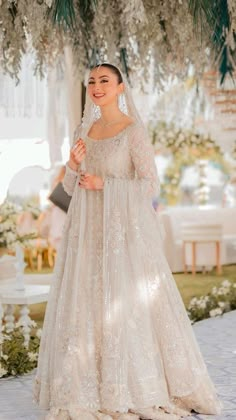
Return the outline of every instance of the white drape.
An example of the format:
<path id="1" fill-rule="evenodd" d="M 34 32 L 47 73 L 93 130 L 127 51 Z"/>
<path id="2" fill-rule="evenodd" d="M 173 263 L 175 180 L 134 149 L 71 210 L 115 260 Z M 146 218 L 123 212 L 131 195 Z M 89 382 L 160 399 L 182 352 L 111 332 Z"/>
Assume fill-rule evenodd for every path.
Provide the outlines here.
<path id="1" fill-rule="evenodd" d="M 73 65 L 73 59 L 71 47 L 67 46 L 64 51 L 65 65 L 65 77 L 67 97 L 68 126 L 68 129 L 70 141 L 72 141 L 75 128 L 81 121 L 82 109 L 82 89 L 81 82 L 79 79 L 75 69 Z"/>

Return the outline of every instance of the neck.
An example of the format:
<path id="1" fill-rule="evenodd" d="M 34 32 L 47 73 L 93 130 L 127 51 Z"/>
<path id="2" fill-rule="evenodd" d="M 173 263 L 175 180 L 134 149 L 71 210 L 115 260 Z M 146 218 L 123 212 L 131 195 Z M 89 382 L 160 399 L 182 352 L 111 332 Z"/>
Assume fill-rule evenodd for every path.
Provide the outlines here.
<path id="1" fill-rule="evenodd" d="M 122 113 L 119 108 L 117 102 L 113 103 L 100 107 L 102 119 L 106 122 L 108 123 L 111 121 L 118 119 L 122 116 Z"/>

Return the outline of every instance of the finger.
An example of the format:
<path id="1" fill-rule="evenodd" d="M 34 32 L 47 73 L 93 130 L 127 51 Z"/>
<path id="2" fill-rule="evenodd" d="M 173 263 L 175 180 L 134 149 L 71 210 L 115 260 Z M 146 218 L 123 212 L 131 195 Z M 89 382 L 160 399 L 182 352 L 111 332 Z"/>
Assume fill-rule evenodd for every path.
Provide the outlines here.
<path id="1" fill-rule="evenodd" d="M 86 154 L 86 150 L 85 149 L 81 149 L 79 150 L 75 150 L 73 153 L 77 155 L 81 156 L 85 154 Z"/>
<path id="2" fill-rule="evenodd" d="M 72 148 L 72 152 L 75 153 L 77 153 L 79 151 L 85 151 L 86 149 L 87 148 L 83 145 L 76 145 L 76 147 Z"/>
<path id="3" fill-rule="evenodd" d="M 79 183 L 84 186 L 88 185 L 87 184 L 87 183 L 84 179 L 80 179 Z"/>
<path id="4" fill-rule="evenodd" d="M 77 142 L 72 146 L 71 150 L 76 150 L 77 148 L 80 144 L 81 143 Z"/>
<path id="5" fill-rule="evenodd" d="M 73 145 L 72 150 L 76 150 L 77 148 L 86 147 L 85 143 L 81 140 L 78 141 Z"/>
<path id="6" fill-rule="evenodd" d="M 85 152 L 77 152 L 79 153 L 75 153 L 71 155 L 77 159 L 81 159 L 80 160 L 87 155 L 86 154 Z"/>
<path id="7" fill-rule="evenodd" d="M 83 160 L 81 159 L 86 156 L 84 155 L 86 154 L 81 153 L 79 153 L 71 156 L 74 156 L 75 159 Z"/>
<path id="8" fill-rule="evenodd" d="M 82 183 L 79 183 L 79 187 L 85 189 L 87 189 L 87 185 Z"/>
<path id="9" fill-rule="evenodd" d="M 84 143 L 84 140 L 82 138 L 78 138 L 75 142 L 76 143 Z"/>

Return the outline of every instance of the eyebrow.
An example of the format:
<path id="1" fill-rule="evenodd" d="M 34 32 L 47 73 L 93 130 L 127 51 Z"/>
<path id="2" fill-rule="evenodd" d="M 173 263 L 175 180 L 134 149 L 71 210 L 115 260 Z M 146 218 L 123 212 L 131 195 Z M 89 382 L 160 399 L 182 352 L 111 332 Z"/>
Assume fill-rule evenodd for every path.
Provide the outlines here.
<path id="1" fill-rule="evenodd" d="M 100 79 L 104 77 L 108 77 L 109 79 L 109 76 L 105 75 L 103 75 L 98 78 Z M 92 79 L 94 79 L 94 77 L 90 77 L 89 80 Z"/>

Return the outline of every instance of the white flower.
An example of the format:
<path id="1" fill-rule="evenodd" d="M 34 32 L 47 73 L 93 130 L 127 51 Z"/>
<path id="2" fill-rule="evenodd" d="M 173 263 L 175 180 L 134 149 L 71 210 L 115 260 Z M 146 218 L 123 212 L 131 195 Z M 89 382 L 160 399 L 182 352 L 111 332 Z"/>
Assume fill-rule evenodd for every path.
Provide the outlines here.
<path id="1" fill-rule="evenodd" d="M 42 329 L 38 329 L 36 335 L 38 338 L 41 338 L 42 333 Z"/>
<path id="2" fill-rule="evenodd" d="M 37 360 L 38 358 L 38 354 L 37 353 L 29 352 L 28 353 L 28 357 L 31 362 L 33 362 Z"/>
<path id="3" fill-rule="evenodd" d="M 6 374 L 7 374 L 7 370 L 3 368 L 1 364 L 0 365 L 0 378 Z"/>
<path id="4" fill-rule="evenodd" d="M 221 286 L 218 290 L 217 294 L 220 295 L 224 295 L 228 293 L 229 292 L 229 288 L 222 287 Z"/>
<path id="5" fill-rule="evenodd" d="M 200 302 L 199 300 L 199 306 L 200 308 L 205 309 L 206 308 L 206 304 L 205 300 L 201 300 Z"/>
<path id="6" fill-rule="evenodd" d="M 52 0 L 45 0 L 45 3 L 50 9 L 52 5 Z"/>
<path id="7" fill-rule="evenodd" d="M 212 289 L 212 293 L 213 295 L 217 295 L 218 294 L 218 290 L 217 287 L 213 287 Z"/>
<path id="8" fill-rule="evenodd" d="M 190 304 L 192 306 L 196 305 L 198 303 L 198 299 L 195 297 L 191 299 Z"/>
<path id="9" fill-rule="evenodd" d="M 225 280 L 221 283 L 224 288 L 229 288 L 231 286 L 231 282 L 230 281 L 226 279 L 227 280 Z"/>
<path id="10" fill-rule="evenodd" d="M 33 320 L 30 320 L 30 326 L 33 327 L 37 327 L 37 323 Z"/>
<path id="11" fill-rule="evenodd" d="M 7 241 L 8 243 L 13 242 L 16 240 L 16 234 L 12 232 L 8 232 L 6 236 Z"/>
<path id="12" fill-rule="evenodd" d="M 5 334 L 0 334 L 0 345 L 4 343 L 3 342 L 8 340 L 9 342 L 11 339 L 11 337 Z"/>
<path id="13" fill-rule="evenodd" d="M 6 361 L 7 361 L 9 357 L 8 355 L 4 354 L 3 353 L 2 358 Z"/>
<path id="14" fill-rule="evenodd" d="M 210 316 L 210 317 L 214 317 L 222 314 L 222 312 L 221 308 L 216 308 L 214 309 L 213 309 L 209 312 Z"/>

